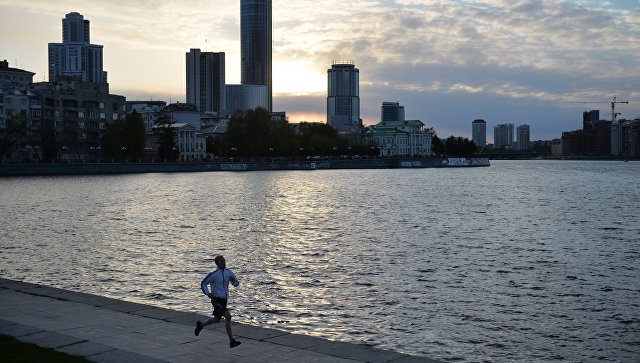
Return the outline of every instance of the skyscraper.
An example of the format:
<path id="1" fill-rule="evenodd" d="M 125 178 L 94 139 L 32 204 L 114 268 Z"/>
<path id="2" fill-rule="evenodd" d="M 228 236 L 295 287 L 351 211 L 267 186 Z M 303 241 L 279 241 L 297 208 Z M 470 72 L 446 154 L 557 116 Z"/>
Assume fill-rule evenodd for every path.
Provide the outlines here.
<path id="1" fill-rule="evenodd" d="M 517 150 L 528 150 L 530 147 L 530 126 L 525 124 L 518 126 L 516 130 L 517 137 L 516 142 L 516 146 Z"/>
<path id="2" fill-rule="evenodd" d="M 219 115 L 226 115 L 225 82 L 225 52 L 201 52 L 200 49 L 190 49 L 190 53 L 186 53 L 186 102 L 195 105 L 200 112 L 215 112 Z"/>
<path id="3" fill-rule="evenodd" d="M 359 71 L 352 62 L 334 62 L 331 68 L 327 70 L 328 78 L 327 119 L 328 124 L 334 127 L 340 131 L 349 131 L 357 129 L 360 124 L 359 76 Z"/>
<path id="4" fill-rule="evenodd" d="M 482 119 L 477 119 L 472 122 L 472 140 L 477 147 L 482 147 L 486 145 L 486 122 Z"/>
<path id="5" fill-rule="evenodd" d="M 397 102 L 383 102 L 381 109 L 381 122 L 390 121 L 405 121 L 405 111 L 404 106 L 402 106 Z"/>
<path id="6" fill-rule="evenodd" d="M 267 98 L 268 110 L 272 112 L 272 4 L 271 0 L 241 0 L 241 84 L 258 85 L 263 85 L 267 87 Z"/>
<path id="7" fill-rule="evenodd" d="M 504 146 L 508 147 L 512 147 L 514 134 L 514 124 L 500 124 L 494 127 L 494 147 L 498 148 Z"/>
<path id="8" fill-rule="evenodd" d="M 98 45 L 90 44 L 90 22 L 84 19 L 82 15 L 76 12 L 65 14 L 67 15 L 62 21 L 62 43 L 48 43 L 49 70 L 49 81 L 53 82 L 62 76 L 69 76 L 76 77 L 86 82 L 99 83 L 107 83 L 107 76 L 103 69 L 103 45 Z"/>

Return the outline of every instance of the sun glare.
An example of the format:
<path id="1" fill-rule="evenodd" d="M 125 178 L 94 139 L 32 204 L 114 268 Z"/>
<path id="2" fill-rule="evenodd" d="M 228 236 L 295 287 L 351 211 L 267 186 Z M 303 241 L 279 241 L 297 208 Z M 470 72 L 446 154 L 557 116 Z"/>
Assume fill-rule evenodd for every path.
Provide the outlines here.
<path id="1" fill-rule="evenodd" d="M 286 93 L 296 95 L 304 95 L 326 91 L 326 74 L 320 69 L 315 69 L 310 62 L 299 60 L 279 60 L 273 63 L 273 93 Z"/>

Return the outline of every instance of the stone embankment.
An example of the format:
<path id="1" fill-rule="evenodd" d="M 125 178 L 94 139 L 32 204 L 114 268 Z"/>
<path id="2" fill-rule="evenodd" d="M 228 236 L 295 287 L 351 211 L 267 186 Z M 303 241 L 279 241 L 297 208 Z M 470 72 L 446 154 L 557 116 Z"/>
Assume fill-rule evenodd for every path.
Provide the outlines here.
<path id="1" fill-rule="evenodd" d="M 22 341 L 74 355 L 83 356 L 94 362 L 115 362 L 148 363 L 173 362 L 331 362 L 335 363 L 376 362 L 392 362 L 396 363 L 413 362 L 437 363 L 433 360 L 374 348 L 370 346 L 331 341 L 315 337 L 292 334 L 278 330 L 233 323 L 234 336 L 243 343 L 239 346 L 230 350 L 223 324 L 206 328 L 198 337 L 194 336 L 195 321 L 209 318 L 203 315 L 182 312 L 97 296 L 0 278 L 0 334 L 10 335 Z"/>
<path id="2" fill-rule="evenodd" d="M 241 160 L 210 162 L 176 163 L 64 163 L 0 164 L 0 176 L 72 175 L 113 174 L 144 173 L 200 172 L 227 171 L 305 170 L 340 169 L 371 169 L 467 167 L 490 166 L 489 159 L 485 158 L 375 158 L 371 159 L 321 160 L 286 161 L 275 161 L 267 162 L 263 161 Z"/>

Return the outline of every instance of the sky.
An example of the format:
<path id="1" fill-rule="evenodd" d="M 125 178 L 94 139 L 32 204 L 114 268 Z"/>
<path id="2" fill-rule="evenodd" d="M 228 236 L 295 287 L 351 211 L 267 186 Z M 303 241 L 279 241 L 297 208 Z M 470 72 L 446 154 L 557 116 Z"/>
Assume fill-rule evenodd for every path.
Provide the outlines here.
<path id="1" fill-rule="evenodd" d="M 610 103 L 613 97 L 630 103 L 615 105 L 620 118 L 640 118 L 640 1 L 544 0 L 363 0 L 341 1 L 273 0 L 273 71 L 274 111 L 286 111 L 290 122 L 326 121 L 327 70 L 334 61 L 353 61 L 360 72 L 361 117 L 366 125 L 379 123 L 381 102 L 398 102 L 404 106 L 407 119 L 418 119 L 435 130 L 440 137 L 459 136 L 471 138 L 471 123 L 475 118 L 487 121 L 487 139 L 492 142 L 494 125 L 505 123 L 531 125 L 531 140 L 549 140 L 560 137 L 562 132 L 582 128 L 582 111 L 598 109 L 601 119 L 611 119 Z M 68 12 L 78 12 L 91 22 L 91 43 L 104 45 L 104 68 L 107 72 L 111 92 L 135 100 L 185 101 L 185 54 L 191 48 L 226 53 L 226 80 L 227 84 L 240 83 L 240 1 L 179 0 L 0 0 L 0 59 L 8 60 L 10 66 L 35 72 L 34 81 L 48 81 L 47 43 L 62 43 L 61 21 Z"/>

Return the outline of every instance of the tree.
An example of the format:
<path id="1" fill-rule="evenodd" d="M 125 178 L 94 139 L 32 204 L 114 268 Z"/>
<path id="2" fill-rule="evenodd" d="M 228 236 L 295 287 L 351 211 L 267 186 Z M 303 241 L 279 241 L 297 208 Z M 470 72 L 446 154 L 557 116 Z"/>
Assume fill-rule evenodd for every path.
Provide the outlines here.
<path id="1" fill-rule="evenodd" d="M 315 154 L 329 154 L 334 147 L 337 147 L 344 142 L 340 137 L 336 129 L 330 125 L 322 123 L 310 123 L 302 122 L 300 126 L 299 147 L 301 147 L 309 153 L 313 150 Z"/>
<path id="2" fill-rule="evenodd" d="M 146 137 L 144 121 L 141 115 L 134 110 L 134 111 L 126 115 L 123 126 L 124 130 L 124 135 L 123 144 L 126 149 L 125 153 L 127 157 L 134 160 L 138 160 L 144 157 L 144 150 L 146 141 Z"/>
<path id="3" fill-rule="evenodd" d="M 158 146 L 158 155 L 161 160 L 170 161 L 176 161 L 179 156 L 179 151 L 177 147 L 177 132 L 173 126 L 174 122 L 171 116 L 166 109 L 160 112 L 156 125 L 159 133 Z"/>
<path id="4" fill-rule="evenodd" d="M 127 115 L 124 120 L 120 120 L 107 124 L 103 133 L 102 144 L 104 151 L 106 157 L 111 159 L 124 160 L 136 160 L 141 159 L 144 155 L 144 150 L 146 139 L 144 122 L 141 116 L 135 110 Z"/>
<path id="5" fill-rule="evenodd" d="M 27 136 L 27 118 L 21 115 L 19 116 L 11 116 L 6 119 L 4 129 L 0 129 L 0 161 L 9 153 L 17 148 L 20 149 L 22 145 L 26 140 Z"/>
<path id="6" fill-rule="evenodd" d="M 432 151 L 436 156 L 443 155 L 445 152 L 445 146 L 441 139 L 434 133 L 432 137 Z"/>
<path id="7" fill-rule="evenodd" d="M 42 144 L 42 148 L 43 160 L 48 161 L 58 161 L 58 155 L 61 146 L 56 139 L 55 120 L 49 118 L 45 118 L 42 120 L 40 134 Z"/>
<path id="8" fill-rule="evenodd" d="M 446 154 L 452 156 L 465 156 L 473 154 L 476 149 L 476 145 L 471 141 L 466 138 L 451 136 L 446 140 L 446 147 L 445 145 Z"/>
<path id="9" fill-rule="evenodd" d="M 293 130 L 287 122 L 282 120 L 272 121 L 270 112 L 263 108 L 258 108 L 242 112 L 236 112 L 231 116 L 227 130 L 223 140 L 223 150 L 230 151 L 233 149 L 232 155 L 253 156 L 257 156 L 281 154 L 288 153 L 295 145 L 295 139 Z"/>

